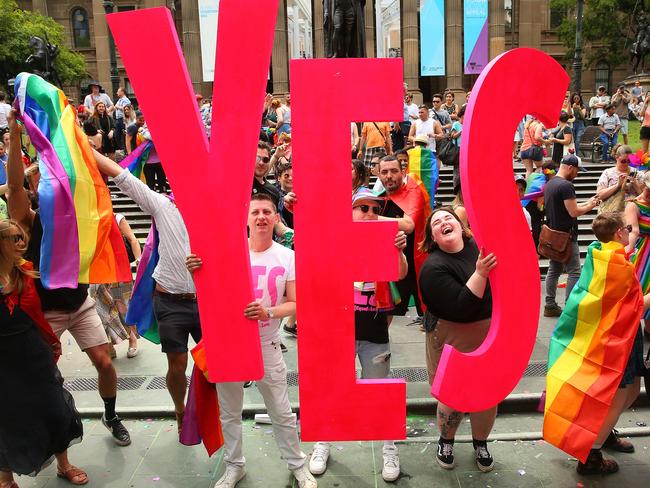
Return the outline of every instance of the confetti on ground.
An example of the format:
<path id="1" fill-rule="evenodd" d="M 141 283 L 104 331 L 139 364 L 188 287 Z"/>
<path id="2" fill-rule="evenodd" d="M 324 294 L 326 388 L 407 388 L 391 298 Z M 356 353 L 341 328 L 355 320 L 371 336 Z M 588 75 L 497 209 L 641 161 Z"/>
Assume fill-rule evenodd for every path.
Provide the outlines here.
<path id="1" fill-rule="evenodd" d="M 336 445 L 335 448 L 339 451 L 343 450 L 344 448 L 344 446 L 340 445 Z"/>
<path id="2" fill-rule="evenodd" d="M 153 477 L 152 480 L 155 481 L 159 481 L 160 479 L 160 477 L 156 476 L 157 477 Z"/>
<path id="3" fill-rule="evenodd" d="M 584 484 L 582 482 L 578 482 L 576 485 L 577 488 L 584 488 Z"/>
<path id="4" fill-rule="evenodd" d="M 639 422 L 636 422 L 636 425 L 640 427 L 645 427 L 647 426 L 646 422 L 641 421 L 637 421 Z"/>
<path id="5" fill-rule="evenodd" d="M 524 476 L 526 473 L 526 471 L 522 469 L 520 469 L 517 471 L 520 476 Z"/>
<path id="6" fill-rule="evenodd" d="M 425 444 L 425 447 L 419 452 L 422 454 L 428 449 L 429 445 L 429 444 L 428 442 L 426 446 Z"/>
<path id="7" fill-rule="evenodd" d="M 537 459 L 539 459 L 543 454 L 544 453 L 539 453 L 534 457 Z"/>

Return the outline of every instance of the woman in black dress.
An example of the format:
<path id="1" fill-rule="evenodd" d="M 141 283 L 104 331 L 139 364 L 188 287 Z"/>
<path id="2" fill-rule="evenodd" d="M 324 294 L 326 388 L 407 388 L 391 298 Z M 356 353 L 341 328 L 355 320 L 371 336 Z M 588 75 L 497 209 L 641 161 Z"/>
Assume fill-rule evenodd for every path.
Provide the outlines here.
<path id="1" fill-rule="evenodd" d="M 492 301 L 488 278 L 490 272 L 496 265 L 496 257 L 492 254 L 483 257 L 472 237 L 471 231 L 462 223 L 451 207 L 441 207 L 433 212 L 426 221 L 425 236 L 420 248 L 430 254 L 421 269 L 419 283 L 422 298 L 427 308 L 425 323 L 429 322 L 431 317 L 437 317 L 438 321 L 434 328 L 426 333 L 426 358 L 430 384 L 434 379 L 444 346 L 448 343 L 461 352 L 472 352 L 482 344 L 489 330 L 492 311 Z M 439 465 L 446 469 L 453 469 L 455 464 L 453 450 L 455 433 L 465 414 L 439 402 L 437 409 L 437 419 L 440 435 L 436 457 Z M 492 429 L 496 415 L 496 406 L 487 410 L 470 414 L 473 442 L 477 466 L 483 473 L 494 469 L 494 461 L 487 448 L 487 439 Z"/>
<path id="2" fill-rule="evenodd" d="M 115 150 L 114 139 L 115 126 L 113 118 L 108 113 L 105 105 L 101 102 L 96 104 L 94 112 L 91 118 L 92 123 L 101 135 L 102 133 L 102 147 L 97 149 L 98 151 L 112 159 L 114 159 L 114 154 Z"/>
<path id="3" fill-rule="evenodd" d="M 80 441 L 83 433 L 82 424 L 71 395 L 62 386 L 63 380 L 56 366 L 61 350 L 60 342 L 43 316 L 33 279 L 38 276 L 31 263 L 21 258 L 27 246 L 25 232 L 13 221 L 1 220 L 0 228 L 0 390 L 10 394 L 0 405 L 0 488 L 19 488 L 13 477 L 13 473 L 21 475 L 35 475 L 57 458 L 57 475 L 76 485 L 86 484 L 88 480 L 86 473 L 70 464 L 67 457 L 67 450 L 70 445 Z"/>

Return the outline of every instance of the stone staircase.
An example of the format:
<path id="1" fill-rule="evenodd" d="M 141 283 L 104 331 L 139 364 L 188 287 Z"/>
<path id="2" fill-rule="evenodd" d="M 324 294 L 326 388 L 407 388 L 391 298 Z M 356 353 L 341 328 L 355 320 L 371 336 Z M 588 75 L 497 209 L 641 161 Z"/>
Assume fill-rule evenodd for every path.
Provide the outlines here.
<path id="1" fill-rule="evenodd" d="M 127 219 L 136 236 L 144 247 L 151 221 L 150 217 L 142 212 L 140 208 L 128 197 L 121 192 L 111 181 L 109 184 L 115 213 L 122 213 Z M 603 170 L 612 165 L 600 164 L 592 164 L 586 163 L 586 167 L 589 171 L 580 173 L 574 182 L 576 190 L 578 201 L 584 201 L 595 194 L 597 181 Z M 595 238 L 591 230 L 591 223 L 596 213 L 596 209 L 579 218 L 579 241 L 581 253 L 581 257 L 585 257 L 588 246 Z M 453 200 L 452 179 L 452 169 L 443 167 L 441 171 L 441 182 L 436 197 L 443 204 L 449 204 Z M 540 274 L 545 277 L 548 266 L 548 260 L 540 258 Z M 525 173 L 521 164 L 515 164 L 514 173 Z"/>

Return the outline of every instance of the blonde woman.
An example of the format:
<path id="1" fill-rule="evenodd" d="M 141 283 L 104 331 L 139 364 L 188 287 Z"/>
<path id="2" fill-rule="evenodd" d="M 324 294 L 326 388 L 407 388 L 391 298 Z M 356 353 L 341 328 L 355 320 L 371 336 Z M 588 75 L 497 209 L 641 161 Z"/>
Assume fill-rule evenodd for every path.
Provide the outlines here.
<path id="1" fill-rule="evenodd" d="M 0 405 L 0 488 L 19 488 L 12 474 L 35 475 L 56 459 L 57 463 L 57 475 L 75 485 L 87 484 L 88 480 L 87 474 L 69 463 L 67 456 L 67 448 L 80 440 L 83 434 L 83 427 L 71 395 L 62 386 L 63 380 L 56 366 L 56 361 L 61 355 L 61 344 L 44 317 L 34 281 L 38 274 L 33 269 L 32 263 L 25 261 L 22 257 L 27 247 L 27 235 L 15 221 L 2 220 L 0 227 L 0 387 L 7 395 Z"/>

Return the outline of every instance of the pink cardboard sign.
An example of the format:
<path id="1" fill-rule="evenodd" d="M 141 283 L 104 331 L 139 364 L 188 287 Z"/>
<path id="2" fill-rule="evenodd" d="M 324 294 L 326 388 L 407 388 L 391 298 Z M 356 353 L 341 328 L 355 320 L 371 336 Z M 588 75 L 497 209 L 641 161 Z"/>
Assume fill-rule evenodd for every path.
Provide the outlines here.
<path id="1" fill-rule="evenodd" d="M 462 189 L 472 231 L 479 246 L 497 255 L 498 265 L 489 277 L 493 298 L 493 313 L 490 331 L 485 341 L 476 351 L 466 354 L 459 352 L 449 345 L 445 346 L 432 387 L 432 394 L 441 401 L 455 409 L 465 412 L 481 411 L 497 405 L 513 390 L 526 368 L 534 346 L 539 318 L 540 292 L 540 277 L 537 257 L 531 235 L 525 221 L 514 184 L 511 155 L 513 135 L 518 124 L 525 114 L 534 115 L 548 127 L 555 127 L 570 78 L 561 66 L 544 52 L 527 48 L 520 48 L 505 53 L 496 58 L 485 68 L 474 86 L 464 121 L 460 158 Z M 499 106 L 499 124 L 494 124 L 494 102 L 497 98 L 503 102 Z"/>
<path id="2" fill-rule="evenodd" d="M 398 255 L 394 243 L 397 226 L 394 222 L 353 223 L 351 216 L 350 121 L 373 121 L 400 120 L 402 116 L 402 59 L 319 59 L 291 61 L 294 189 L 298 199 L 294 220 L 296 257 L 298 321 L 301 325 L 298 352 L 302 439 L 310 441 L 405 439 L 406 390 L 404 379 L 357 380 L 355 376 L 355 336 L 353 294 L 353 281 L 394 281 L 398 275 Z M 314 175 L 320 172 L 325 179 L 315 183 Z"/>
<path id="3" fill-rule="evenodd" d="M 279 0 L 222 0 L 220 4 L 213 98 L 217 103 L 213 111 L 212 134 L 225 135 L 236 133 L 236 137 L 214 137 L 208 143 L 172 17 L 166 8 L 145 9 L 108 15 L 108 22 L 143 113 L 189 232 L 193 251 L 203 259 L 203 268 L 194 275 L 199 301 L 199 310 L 207 355 L 210 382 L 226 382 L 259 379 L 264 375 L 257 322 L 244 319 L 243 310 L 253 299 L 246 225 L 253 178 L 259 129 Z"/>

